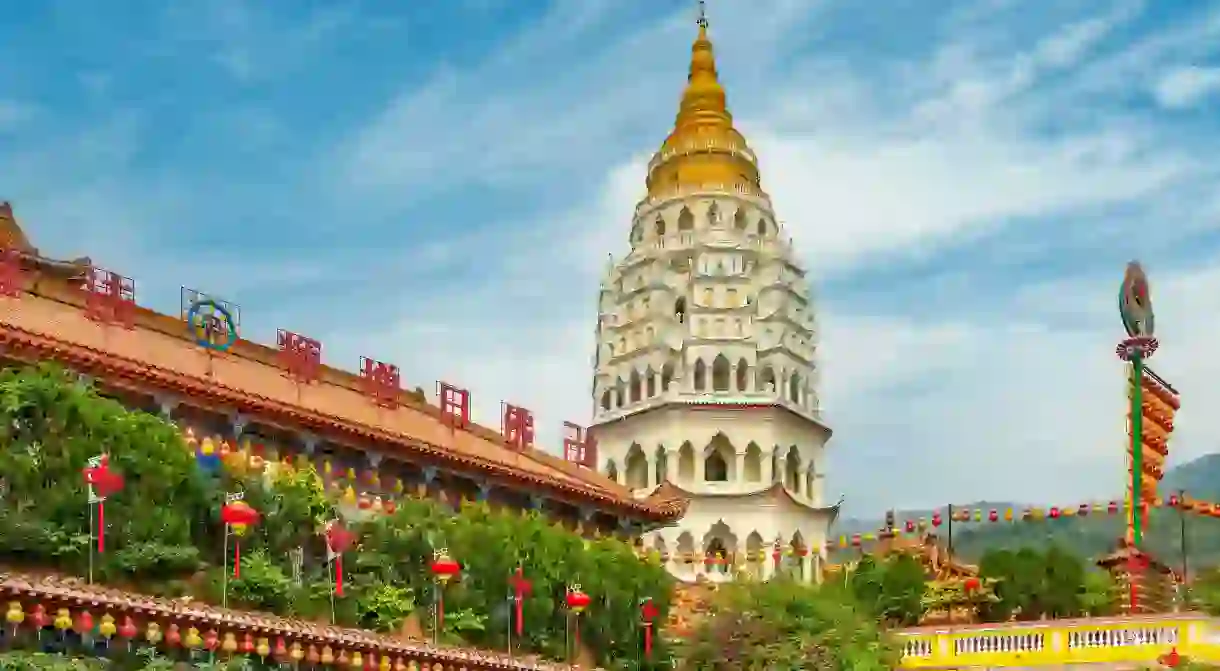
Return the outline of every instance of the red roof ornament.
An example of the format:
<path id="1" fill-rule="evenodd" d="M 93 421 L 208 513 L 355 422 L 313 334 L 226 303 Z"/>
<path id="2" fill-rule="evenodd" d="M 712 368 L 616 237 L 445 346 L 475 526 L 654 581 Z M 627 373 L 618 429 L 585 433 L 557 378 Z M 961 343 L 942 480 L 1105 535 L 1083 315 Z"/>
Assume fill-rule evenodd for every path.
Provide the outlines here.
<path id="1" fill-rule="evenodd" d="M 449 383 L 438 381 L 438 396 L 443 422 L 452 429 L 464 428 L 470 424 L 470 392 L 466 389 L 459 388 Z"/>
<path id="2" fill-rule="evenodd" d="M 83 289 L 86 294 L 86 317 L 98 323 L 119 325 L 127 329 L 133 329 L 136 299 L 134 280 L 111 271 L 91 266 L 87 269 Z"/>
<path id="3" fill-rule="evenodd" d="M 522 407 L 502 402 L 502 433 L 508 446 L 520 452 L 533 447 L 534 439 L 534 417 L 530 411 Z"/>
<path id="4" fill-rule="evenodd" d="M 318 340 L 280 328 L 277 333 L 277 339 L 280 361 L 290 377 L 302 383 L 311 383 L 318 379 L 321 363 L 322 344 Z"/>
<path id="5" fill-rule="evenodd" d="M 20 297 L 26 286 L 26 274 L 23 268 L 21 251 L 13 248 L 0 249 L 0 296 L 16 298 Z"/>
<path id="6" fill-rule="evenodd" d="M 568 461 L 593 470 L 597 469 L 598 462 L 597 447 L 596 441 L 591 432 L 579 425 L 565 420 L 564 425 L 564 457 Z"/>
<path id="7" fill-rule="evenodd" d="M 386 407 L 397 407 L 401 390 L 401 375 L 398 366 L 361 356 L 359 373 L 366 395 L 377 404 Z"/>

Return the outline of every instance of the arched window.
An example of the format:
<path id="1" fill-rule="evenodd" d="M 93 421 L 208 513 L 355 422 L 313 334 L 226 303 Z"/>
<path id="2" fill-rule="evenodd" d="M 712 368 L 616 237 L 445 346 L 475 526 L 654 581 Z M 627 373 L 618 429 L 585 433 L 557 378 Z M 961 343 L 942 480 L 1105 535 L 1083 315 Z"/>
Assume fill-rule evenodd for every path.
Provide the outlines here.
<path id="1" fill-rule="evenodd" d="M 760 218 L 757 225 L 757 231 L 758 235 L 762 236 L 766 235 L 767 231 L 766 219 Z"/>
<path id="2" fill-rule="evenodd" d="M 729 361 L 724 355 L 719 355 L 713 360 L 712 371 L 712 385 L 713 391 L 721 392 L 730 390 L 731 368 Z"/>
<path id="3" fill-rule="evenodd" d="M 642 387 L 642 381 L 638 371 L 633 370 L 630 376 L 630 381 L 629 385 L 630 393 L 630 402 L 635 403 L 641 401 Z"/>
<path id="4" fill-rule="evenodd" d="M 662 366 L 661 383 L 661 392 L 668 391 L 668 390 L 673 380 L 675 372 L 675 368 L 673 362 L 667 362 Z"/>
<path id="5" fill-rule="evenodd" d="M 743 392 L 749 391 L 749 365 L 745 358 L 739 360 L 736 371 L 736 391 Z"/>
<path id="6" fill-rule="evenodd" d="M 694 391 L 704 391 L 706 387 L 706 379 L 707 375 L 706 366 L 702 360 L 697 360 L 694 369 Z"/>
<path id="7" fill-rule="evenodd" d="M 645 376 L 645 398 L 651 398 L 657 395 L 656 383 L 656 375 L 651 366 L 646 369 Z"/>
<path id="8" fill-rule="evenodd" d="M 603 410 L 607 411 L 611 409 L 612 403 L 612 391 L 608 389 L 603 392 L 601 398 L 601 406 Z"/>
<path id="9" fill-rule="evenodd" d="M 690 210 L 684 207 L 679 214 L 678 223 L 678 231 L 686 231 L 693 230 L 694 226 L 694 218 Z"/>
<path id="10" fill-rule="evenodd" d="M 714 451 L 705 458 L 704 473 L 705 482 L 728 482 L 728 466 L 726 460 L 722 457 L 718 451 Z"/>
<path id="11" fill-rule="evenodd" d="M 666 225 L 664 219 L 658 215 L 654 225 L 655 233 L 659 237 L 666 235 Z"/>
<path id="12" fill-rule="evenodd" d="M 606 476 L 610 479 L 617 482 L 618 480 L 618 470 L 615 462 L 612 460 L 607 463 L 606 470 Z"/>
<path id="13" fill-rule="evenodd" d="M 759 391 L 769 392 L 773 393 L 777 391 L 776 378 L 774 371 L 770 366 L 764 366 L 758 376 L 757 382 Z"/>
<path id="14" fill-rule="evenodd" d="M 684 297 L 679 297 L 675 303 L 674 311 L 675 317 L 679 323 L 685 323 L 686 315 L 686 302 Z"/>
<path id="15" fill-rule="evenodd" d="M 800 403 L 801 397 L 801 378 L 799 374 L 794 372 L 789 379 L 789 399 L 794 403 Z"/>
<path id="16" fill-rule="evenodd" d="M 710 205 L 708 212 L 708 219 L 710 226 L 715 227 L 719 225 L 720 221 L 720 214 L 719 209 L 715 203 Z"/>
<path id="17" fill-rule="evenodd" d="M 747 218 L 744 209 L 738 209 L 735 214 L 734 219 L 734 227 L 740 231 L 744 231 L 747 227 Z"/>

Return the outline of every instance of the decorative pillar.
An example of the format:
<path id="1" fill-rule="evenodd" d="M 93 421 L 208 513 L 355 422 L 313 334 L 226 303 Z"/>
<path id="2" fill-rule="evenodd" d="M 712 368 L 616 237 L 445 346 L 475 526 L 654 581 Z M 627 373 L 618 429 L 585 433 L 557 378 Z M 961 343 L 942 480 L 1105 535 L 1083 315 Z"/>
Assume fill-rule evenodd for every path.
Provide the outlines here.
<path id="1" fill-rule="evenodd" d="M 666 479 L 672 482 L 677 482 L 678 468 L 678 464 L 680 456 L 680 451 L 665 448 L 666 450 L 665 466 L 666 474 Z"/>
<path id="2" fill-rule="evenodd" d="M 774 468 L 775 460 L 775 453 L 779 448 L 774 445 L 771 453 L 762 455 L 761 474 L 762 483 L 775 483 L 775 478 Z"/>
<path id="3" fill-rule="evenodd" d="M 745 476 L 744 472 L 745 468 L 745 460 L 746 454 L 744 449 L 735 452 L 735 468 L 734 472 L 735 476 L 733 480 L 734 486 L 738 483 L 744 482 Z"/>

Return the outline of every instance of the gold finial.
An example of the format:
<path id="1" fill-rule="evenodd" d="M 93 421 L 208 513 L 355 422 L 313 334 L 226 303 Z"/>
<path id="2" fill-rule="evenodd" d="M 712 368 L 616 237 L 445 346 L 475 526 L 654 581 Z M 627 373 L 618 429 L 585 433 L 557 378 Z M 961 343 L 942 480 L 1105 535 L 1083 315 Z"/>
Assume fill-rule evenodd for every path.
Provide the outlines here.
<path id="1" fill-rule="evenodd" d="M 725 91 L 719 80 L 712 43 L 708 35 L 709 24 L 705 0 L 698 0 L 698 33 L 692 47 L 688 81 L 682 96 L 673 130 L 650 163 L 647 184 L 650 196 L 656 197 L 679 191 L 705 189 L 737 190 L 762 195 L 758 170 L 755 159 L 744 138 L 733 126 L 732 117 L 727 108 Z"/>

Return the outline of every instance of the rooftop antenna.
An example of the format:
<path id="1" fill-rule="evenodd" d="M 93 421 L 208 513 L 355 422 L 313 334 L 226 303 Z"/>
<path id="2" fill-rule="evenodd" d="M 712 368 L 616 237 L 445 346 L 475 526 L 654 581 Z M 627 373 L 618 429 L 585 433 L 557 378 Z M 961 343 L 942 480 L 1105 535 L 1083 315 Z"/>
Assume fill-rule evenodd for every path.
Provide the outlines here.
<path id="1" fill-rule="evenodd" d="M 706 16 L 706 0 L 698 0 L 697 4 L 698 6 L 698 14 L 697 25 L 704 28 L 708 28 L 708 22 Z"/>

